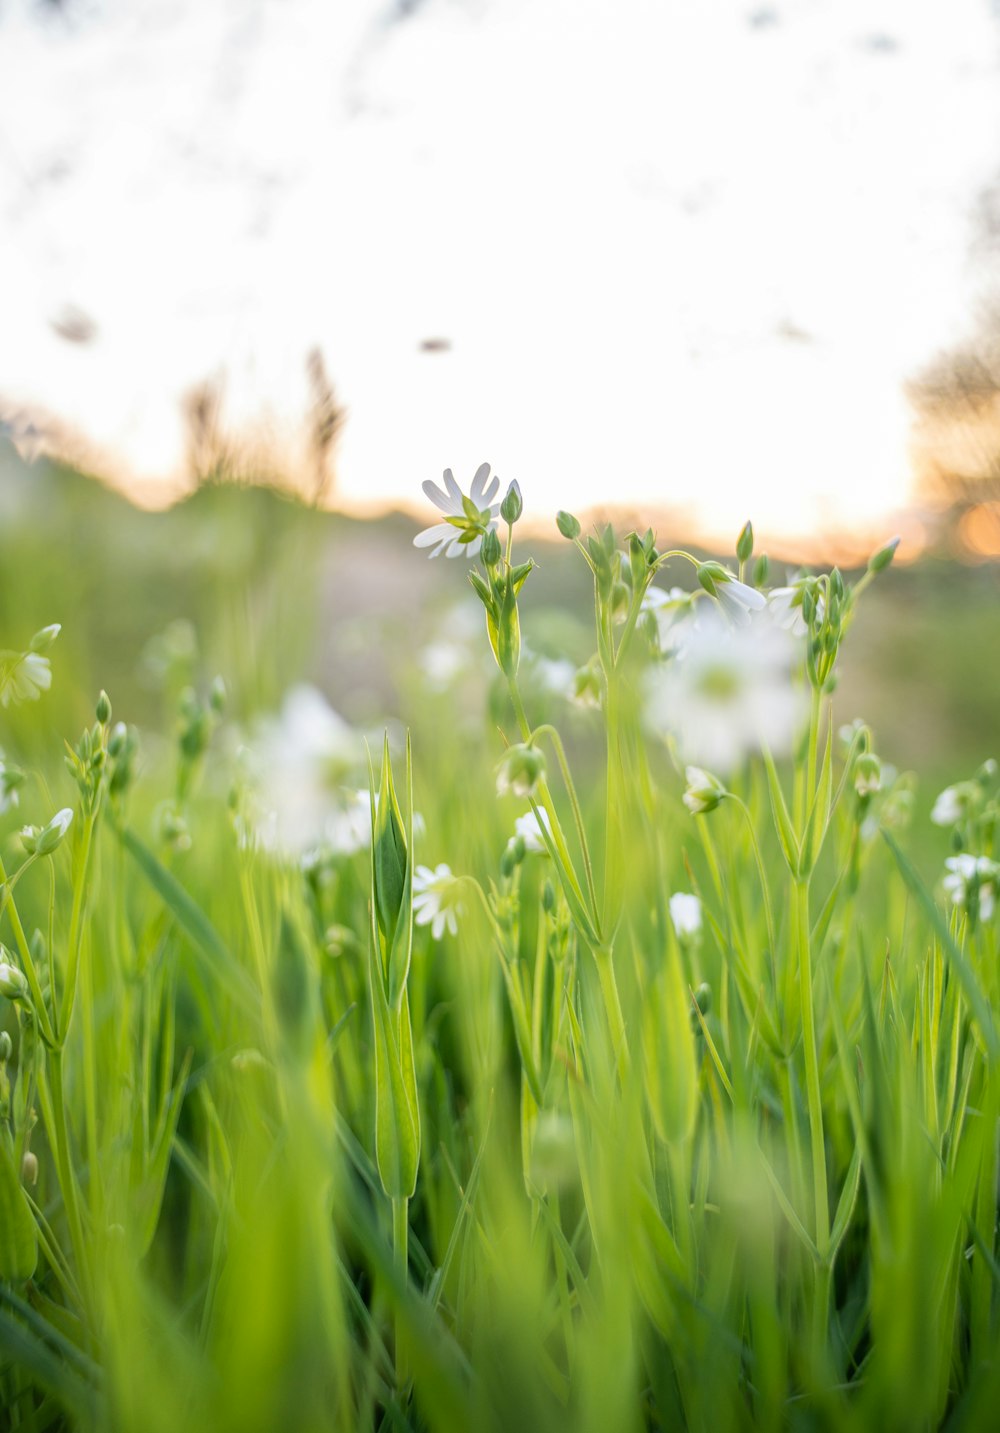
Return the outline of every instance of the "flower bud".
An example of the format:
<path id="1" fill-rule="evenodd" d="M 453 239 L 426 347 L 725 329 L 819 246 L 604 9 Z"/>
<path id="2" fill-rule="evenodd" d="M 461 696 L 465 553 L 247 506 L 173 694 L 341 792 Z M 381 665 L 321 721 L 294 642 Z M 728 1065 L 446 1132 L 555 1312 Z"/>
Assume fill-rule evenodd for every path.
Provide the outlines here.
<path id="1" fill-rule="evenodd" d="M 568 540 L 574 540 L 579 537 L 581 530 L 581 525 L 574 515 L 561 509 L 557 514 L 557 527 L 561 535 Z"/>
<path id="2" fill-rule="evenodd" d="M 706 814 L 715 809 L 728 794 L 725 788 L 714 775 L 698 767 L 688 766 L 685 773 L 687 788 L 683 797 L 684 804 L 692 814 Z"/>
<path id="3" fill-rule="evenodd" d="M 225 709 L 227 698 L 227 692 L 225 682 L 221 675 L 216 675 L 211 684 L 209 695 L 209 706 L 215 715 L 221 715 Z"/>
<path id="4" fill-rule="evenodd" d="M 754 565 L 753 574 L 753 579 L 754 585 L 758 588 L 762 588 L 767 584 L 770 573 L 770 566 L 769 559 L 766 553 L 762 553 L 758 557 Z"/>
<path id="5" fill-rule="evenodd" d="M 754 539 L 752 525 L 748 519 L 737 540 L 736 553 L 738 560 L 742 563 L 748 561 L 753 554 Z"/>
<path id="6" fill-rule="evenodd" d="M 546 879 L 543 885 L 542 892 L 542 903 L 544 911 L 551 916 L 555 912 L 557 899 L 555 889 L 551 880 Z"/>
<path id="7" fill-rule="evenodd" d="M 55 641 L 61 629 L 61 624 L 55 623 L 47 626 L 35 633 L 29 644 L 29 650 L 33 653 L 40 653 L 48 649 Z"/>
<path id="8" fill-rule="evenodd" d="M 38 834 L 36 846 L 37 854 L 41 856 L 51 855 L 58 847 L 64 838 L 73 820 L 73 812 L 71 808 L 62 808 Z"/>
<path id="9" fill-rule="evenodd" d="M 0 963 L 0 994 L 12 1001 L 27 1001 L 29 994 L 29 986 L 25 976 L 21 970 L 5 961 Z"/>
<path id="10" fill-rule="evenodd" d="M 480 556 L 486 568 L 492 568 L 499 562 L 501 555 L 501 545 L 498 533 L 495 528 L 490 528 L 483 538 Z"/>
<path id="11" fill-rule="evenodd" d="M 881 784 L 882 769 L 880 760 L 874 753 L 866 751 L 859 754 L 855 762 L 854 775 L 854 784 L 857 794 L 862 798 L 871 796 L 880 790 Z"/>
<path id="12" fill-rule="evenodd" d="M 537 747 L 527 744 L 517 744 L 509 749 L 498 770 L 497 779 L 497 794 L 501 796 L 511 793 L 521 798 L 535 796 L 539 782 L 545 775 L 545 763 L 543 754 Z"/>
<path id="13" fill-rule="evenodd" d="M 21 1175 L 23 1184 L 35 1186 L 38 1180 L 39 1166 L 37 1156 L 31 1151 L 27 1151 L 23 1154 Z"/>
<path id="14" fill-rule="evenodd" d="M 519 518 L 523 510 L 523 501 L 518 483 L 515 479 L 510 485 L 506 494 L 501 504 L 500 515 L 505 523 L 512 526 Z"/>
<path id="15" fill-rule="evenodd" d="M 13 1043 L 9 1032 L 4 1030 L 0 1032 L 0 1064 L 4 1064 L 12 1057 L 13 1051 Z"/>
<path id="16" fill-rule="evenodd" d="M 106 692 L 102 689 L 100 693 L 96 704 L 95 713 L 98 721 L 102 726 L 106 725 L 110 720 L 112 710 L 110 700 Z"/>
<path id="17" fill-rule="evenodd" d="M 500 865 L 502 877 L 509 878 L 524 859 L 526 852 L 526 845 L 523 836 L 517 835 L 509 839 L 501 856 Z"/>
<path id="18" fill-rule="evenodd" d="M 868 570 L 873 573 L 879 573 L 888 567 L 892 562 L 897 548 L 901 539 L 898 535 L 876 552 L 870 559 L 868 565 Z"/>
<path id="19" fill-rule="evenodd" d="M 124 722 L 117 722 L 111 733 L 108 744 L 109 755 L 113 758 L 119 757 L 126 746 L 127 740 L 127 728 Z"/>

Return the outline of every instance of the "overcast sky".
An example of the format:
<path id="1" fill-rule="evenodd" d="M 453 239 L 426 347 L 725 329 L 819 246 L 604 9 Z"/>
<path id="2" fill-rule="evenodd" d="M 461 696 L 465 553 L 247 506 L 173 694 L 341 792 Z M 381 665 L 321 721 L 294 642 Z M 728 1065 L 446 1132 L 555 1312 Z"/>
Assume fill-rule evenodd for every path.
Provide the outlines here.
<path id="1" fill-rule="evenodd" d="M 481 460 L 520 482 L 529 508 L 541 511 L 611 500 L 686 506 L 708 529 L 726 534 L 748 515 L 772 532 L 885 523 L 906 497 L 910 473 L 904 380 L 971 327 L 977 280 L 969 262 L 977 197 L 1000 170 L 1000 21 L 988 0 L 503 0 L 81 0 L 61 6 L 0 3 L 0 398 L 40 406 L 70 422 L 145 501 L 165 501 L 183 486 L 182 396 L 197 382 L 221 377 L 228 423 L 268 434 L 293 464 L 304 429 L 306 353 L 317 344 L 349 415 L 339 452 L 339 496 L 350 502 L 418 496 L 421 481 L 450 465 L 466 484 Z"/>

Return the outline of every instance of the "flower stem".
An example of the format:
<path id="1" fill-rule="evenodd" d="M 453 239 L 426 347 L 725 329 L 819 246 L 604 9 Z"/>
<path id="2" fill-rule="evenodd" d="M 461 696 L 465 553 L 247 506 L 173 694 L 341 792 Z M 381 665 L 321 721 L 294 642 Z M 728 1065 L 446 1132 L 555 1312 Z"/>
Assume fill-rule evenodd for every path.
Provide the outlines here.
<path id="1" fill-rule="evenodd" d="M 828 1263 L 830 1240 L 830 1222 L 820 1077 L 814 1018 L 811 960 L 811 938 L 809 914 L 809 880 L 800 878 L 793 884 L 793 902 L 799 969 L 799 992 L 812 1160 L 815 1207 L 815 1226 L 816 1244 L 822 1266 Z M 815 1311 L 814 1328 L 818 1340 L 825 1344 L 829 1296 L 829 1279 L 817 1276 L 817 1307 Z"/>
<path id="2" fill-rule="evenodd" d="M 392 1201 L 393 1219 L 393 1246 L 395 1267 L 405 1287 L 408 1279 L 408 1197 L 394 1197 Z M 401 1312 L 397 1307 L 395 1335 L 395 1366 L 397 1390 L 401 1392 L 406 1383 L 408 1376 L 404 1331 L 404 1320 Z"/>

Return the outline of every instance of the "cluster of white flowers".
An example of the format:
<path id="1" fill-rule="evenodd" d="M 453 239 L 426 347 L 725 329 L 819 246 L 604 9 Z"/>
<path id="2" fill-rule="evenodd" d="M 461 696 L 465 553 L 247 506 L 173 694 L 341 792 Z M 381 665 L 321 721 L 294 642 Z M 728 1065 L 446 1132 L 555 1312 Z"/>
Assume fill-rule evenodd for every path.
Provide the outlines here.
<path id="1" fill-rule="evenodd" d="M 676 892 L 669 898 L 669 907 L 671 919 L 678 937 L 682 941 L 693 941 L 700 935 L 702 924 L 702 907 L 698 897 L 690 893 Z"/>
<path id="2" fill-rule="evenodd" d="M 968 853 L 961 853 L 945 860 L 945 865 L 949 873 L 943 880 L 943 887 L 954 903 L 967 911 L 975 910 L 980 920 L 987 921 L 994 914 L 1000 865 L 986 856 L 978 856 Z"/>

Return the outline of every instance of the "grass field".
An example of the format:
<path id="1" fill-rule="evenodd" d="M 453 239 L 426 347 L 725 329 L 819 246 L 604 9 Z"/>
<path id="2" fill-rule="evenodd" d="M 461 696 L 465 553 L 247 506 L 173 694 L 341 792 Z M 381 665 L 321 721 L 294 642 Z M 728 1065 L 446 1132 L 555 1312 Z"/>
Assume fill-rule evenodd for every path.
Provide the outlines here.
<path id="1" fill-rule="evenodd" d="M 469 1430 L 993 1428 L 1000 1397 L 997 1213 L 1000 1028 L 996 898 L 997 570 L 894 562 L 888 548 L 865 570 L 790 580 L 749 551 L 666 555 L 667 536 L 592 531 L 521 540 L 518 496 L 480 489 L 446 532 L 480 554 L 429 562 L 404 517 L 364 524 L 310 510 L 265 490 L 210 486 L 170 513 L 146 514 L 70 472 L 9 470 L 0 538 L 0 807 L 0 1055 L 0 1400 L 5 1428 L 148 1430 L 406 1429 Z"/>

